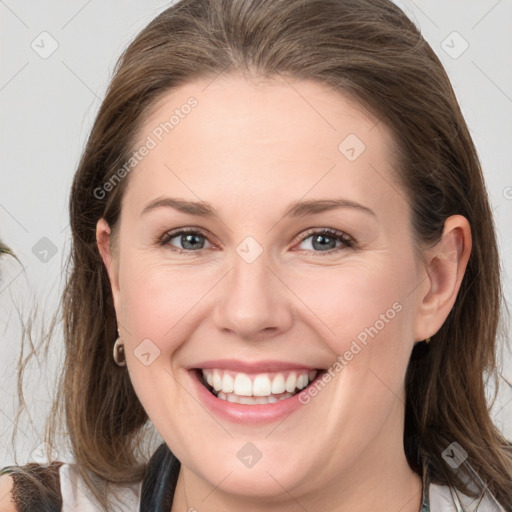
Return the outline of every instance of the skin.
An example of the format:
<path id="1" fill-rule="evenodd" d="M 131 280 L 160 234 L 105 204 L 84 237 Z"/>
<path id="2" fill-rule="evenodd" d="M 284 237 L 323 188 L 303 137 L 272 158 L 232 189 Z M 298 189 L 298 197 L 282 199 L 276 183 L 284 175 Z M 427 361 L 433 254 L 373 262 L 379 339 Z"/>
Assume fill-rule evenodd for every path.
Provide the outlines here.
<path id="1" fill-rule="evenodd" d="M 415 255 L 408 202 L 394 175 L 393 140 L 390 130 L 348 98 L 314 81 L 255 80 L 236 75 L 225 75 L 213 80 L 192 82 L 170 92 L 160 99 L 142 125 L 137 146 L 192 95 L 199 103 L 132 171 L 123 199 L 119 229 L 112 245 L 110 228 L 102 218 L 97 225 L 97 244 L 109 273 L 117 317 L 126 350 L 127 367 L 137 395 L 162 438 L 182 463 L 172 510 L 225 511 L 419 511 L 422 481 L 408 466 L 403 450 L 404 378 L 413 344 L 434 334 L 444 322 L 455 300 L 471 250 L 471 231 L 464 216 L 447 218 L 441 242 L 423 250 L 424 262 Z M 282 360 L 326 369 L 348 350 L 357 335 L 373 324 L 398 301 L 402 308 L 315 398 L 280 422 L 262 425 L 236 424 L 214 416 L 200 403 L 186 367 L 208 359 Z M 362 204 L 375 214 L 348 207 L 312 214 L 302 218 L 283 218 L 283 211 L 297 200 L 343 198 Z M 149 201 L 166 196 L 209 203 L 218 210 L 220 219 L 198 217 L 164 207 L 140 214 Z M 154 241 L 165 233 L 185 226 L 204 230 L 190 255 L 178 254 L 182 241 L 179 236 L 162 247 Z M 340 230 L 356 240 L 350 248 L 338 240 L 328 256 L 305 232 L 311 228 Z M 356 134 L 367 148 L 352 162 L 337 147 L 349 134 Z M 151 339 L 161 354 L 147 367 L 133 353 L 143 339 Z M 252 236 L 264 251 L 249 264 L 235 250 L 247 236 Z M 249 441 L 263 454 L 254 467 L 246 468 L 235 455 Z"/>
<path id="2" fill-rule="evenodd" d="M 2 475 L 0 478 L 0 511 L 5 512 L 16 512 L 17 510 L 16 506 L 12 497 L 13 483 L 13 478 L 9 475 Z"/>

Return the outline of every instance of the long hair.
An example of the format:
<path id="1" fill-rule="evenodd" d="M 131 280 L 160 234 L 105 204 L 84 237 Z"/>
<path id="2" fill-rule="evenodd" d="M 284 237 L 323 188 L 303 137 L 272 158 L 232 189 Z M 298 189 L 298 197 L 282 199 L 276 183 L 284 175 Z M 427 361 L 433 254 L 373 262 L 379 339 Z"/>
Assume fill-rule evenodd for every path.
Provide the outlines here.
<path id="1" fill-rule="evenodd" d="M 62 303 L 66 359 L 47 432 L 51 444 L 61 413 L 65 419 L 73 454 L 91 491 L 107 509 L 107 494 L 99 482 L 130 483 L 142 478 L 144 467 L 134 453 L 144 437 L 148 418 L 131 385 L 128 373 L 115 365 L 111 355 L 117 328 L 108 276 L 98 251 L 95 235 L 96 222 L 103 216 L 115 232 L 119 219 L 121 201 L 129 176 L 119 181 L 119 171 L 131 157 L 134 142 L 147 113 L 166 92 L 198 78 L 214 78 L 221 73 L 240 72 L 247 76 L 304 79 L 325 83 L 376 115 L 392 131 L 398 148 L 400 181 L 410 203 L 415 247 L 439 241 L 446 218 L 457 213 L 467 218 L 472 228 L 472 251 L 456 301 L 445 323 L 434 336 L 426 351 L 421 343 L 413 351 L 406 375 L 405 437 L 418 437 L 422 446 L 438 464 L 438 481 L 465 490 L 461 481 L 441 457 L 448 442 L 455 441 L 466 450 L 471 465 L 506 509 L 512 509 L 512 452 L 509 444 L 492 422 L 485 392 L 488 379 L 493 376 L 496 383 L 500 318 L 504 305 L 501 286 L 500 265 L 492 214 L 477 153 L 447 75 L 434 52 L 405 14 L 389 0 L 181 0 L 157 16 L 135 39 L 120 57 L 104 100 L 100 108 L 75 175 L 69 203 L 72 242 L 66 286 Z M 117 178 L 116 186 L 105 194 L 104 184 Z"/>

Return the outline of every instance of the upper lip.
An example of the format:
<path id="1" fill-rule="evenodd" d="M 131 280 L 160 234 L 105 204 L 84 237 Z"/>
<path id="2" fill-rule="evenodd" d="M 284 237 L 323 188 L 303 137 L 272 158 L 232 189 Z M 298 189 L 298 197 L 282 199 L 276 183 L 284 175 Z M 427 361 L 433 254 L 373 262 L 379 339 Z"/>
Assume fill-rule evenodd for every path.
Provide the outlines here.
<path id="1" fill-rule="evenodd" d="M 318 368 L 310 365 L 292 362 L 272 360 L 250 361 L 246 361 L 231 359 L 221 359 L 217 360 L 210 360 L 197 363 L 188 367 L 188 369 L 222 369 L 236 371 L 246 373 L 255 373 L 274 372 L 290 370 L 299 370 L 303 369 L 308 370 L 317 370 Z"/>

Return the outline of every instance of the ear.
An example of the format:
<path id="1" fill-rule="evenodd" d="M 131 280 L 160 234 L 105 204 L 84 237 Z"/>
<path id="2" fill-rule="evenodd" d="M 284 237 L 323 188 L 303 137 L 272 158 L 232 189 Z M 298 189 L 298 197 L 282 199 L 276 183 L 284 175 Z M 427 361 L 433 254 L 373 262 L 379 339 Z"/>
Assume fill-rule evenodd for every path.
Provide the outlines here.
<path id="1" fill-rule="evenodd" d="M 426 263 L 426 274 L 423 285 L 419 287 L 420 292 L 418 297 L 419 301 L 415 327 L 415 340 L 420 341 L 435 334 L 440 329 L 454 305 L 466 268 L 471 252 L 472 242 L 470 225 L 466 218 L 460 215 L 455 215 L 446 219 L 441 240 L 434 246 L 429 248 L 424 251 Z"/>
<path id="2" fill-rule="evenodd" d="M 121 304 L 119 284 L 118 262 L 113 253 L 111 245 L 111 229 L 105 219 L 101 218 L 97 223 L 96 230 L 96 239 L 100 255 L 106 268 L 109 277 L 117 318 L 120 318 L 121 309 L 120 308 Z"/>

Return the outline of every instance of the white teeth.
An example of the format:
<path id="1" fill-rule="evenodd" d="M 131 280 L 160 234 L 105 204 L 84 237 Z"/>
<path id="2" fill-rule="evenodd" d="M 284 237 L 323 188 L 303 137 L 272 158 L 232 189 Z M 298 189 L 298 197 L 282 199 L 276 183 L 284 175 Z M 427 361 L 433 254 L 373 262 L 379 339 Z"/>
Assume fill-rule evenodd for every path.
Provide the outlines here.
<path id="1" fill-rule="evenodd" d="M 305 388 L 316 376 L 318 372 L 314 370 L 303 370 L 284 372 L 263 373 L 255 375 L 251 375 L 241 372 L 234 372 L 229 370 L 213 369 L 204 369 L 202 372 L 204 380 L 214 389 L 218 398 L 229 401 L 247 404 L 268 403 L 274 403 L 281 399 L 289 397 L 300 390 Z"/>
<path id="2" fill-rule="evenodd" d="M 224 375 L 222 381 L 222 391 L 225 393 L 232 393 L 234 390 L 234 383 L 233 379 L 229 373 L 224 373 Z"/>
<path id="3" fill-rule="evenodd" d="M 252 389 L 252 383 L 250 377 L 242 373 L 238 373 L 234 381 L 234 394 L 241 396 L 253 396 Z"/>
<path id="4" fill-rule="evenodd" d="M 228 393 L 226 394 L 221 391 L 218 394 L 217 398 L 230 402 L 234 403 L 238 403 L 248 405 L 262 405 L 275 402 L 289 398 L 293 396 L 291 393 L 284 393 L 277 397 L 272 395 L 265 397 L 243 396 L 238 396 L 233 393 Z"/>
<path id="5" fill-rule="evenodd" d="M 285 387 L 286 391 L 291 393 L 295 390 L 297 382 L 297 377 L 295 372 L 291 372 L 286 380 Z"/>
<path id="6" fill-rule="evenodd" d="M 297 388 L 301 389 L 305 388 L 308 384 L 308 376 L 304 374 L 300 374 L 297 378 Z"/>
<path id="7" fill-rule="evenodd" d="M 222 388 L 222 382 L 219 371 L 218 370 L 214 370 L 213 373 L 213 385 L 212 383 L 213 388 L 217 391 L 220 391 Z"/>
<path id="8" fill-rule="evenodd" d="M 272 382 L 272 385 L 271 390 L 272 394 L 279 394 L 285 392 L 285 383 L 284 376 L 281 374 L 277 374 L 274 378 Z"/>
<path id="9" fill-rule="evenodd" d="M 259 397 L 269 396 L 271 393 L 271 382 L 268 376 L 264 375 L 258 375 L 254 380 L 252 394 L 255 396 L 261 396 Z"/>

